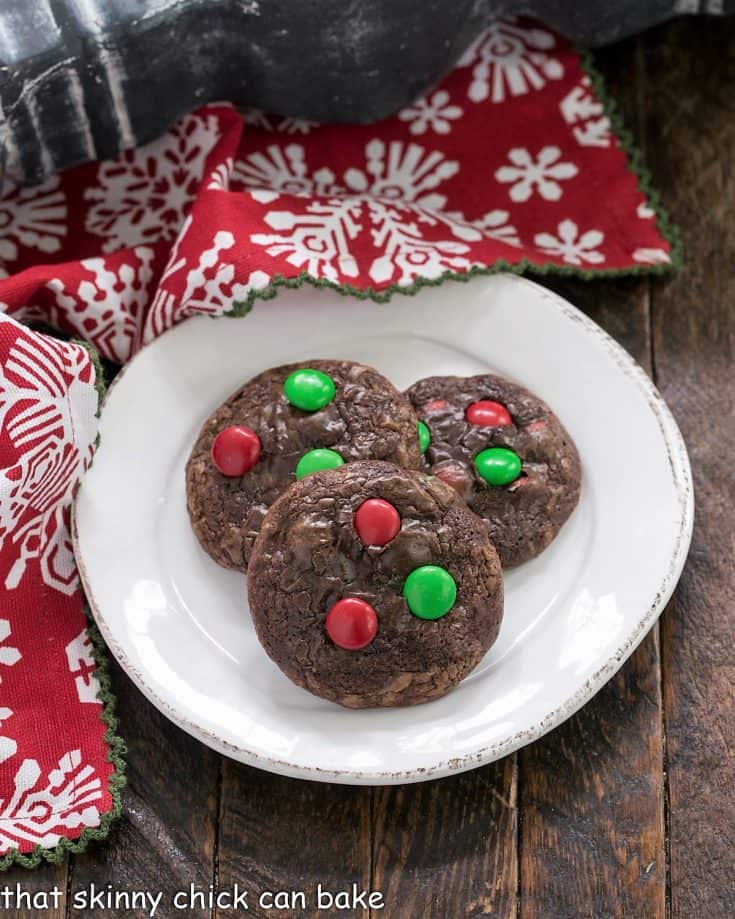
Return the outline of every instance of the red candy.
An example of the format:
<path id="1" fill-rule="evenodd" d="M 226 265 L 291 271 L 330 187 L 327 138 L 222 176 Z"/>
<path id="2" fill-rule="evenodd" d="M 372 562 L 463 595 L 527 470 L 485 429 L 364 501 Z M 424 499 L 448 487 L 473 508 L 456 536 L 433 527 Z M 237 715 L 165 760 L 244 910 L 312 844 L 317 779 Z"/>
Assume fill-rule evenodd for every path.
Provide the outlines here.
<path id="1" fill-rule="evenodd" d="M 437 469 L 433 474 L 442 481 L 454 489 L 459 494 L 464 497 L 471 483 L 467 470 L 458 464 L 452 464 Z"/>
<path id="2" fill-rule="evenodd" d="M 212 462 L 221 473 L 229 477 L 239 477 L 250 471 L 257 463 L 261 453 L 261 443 L 256 433 L 248 427 L 242 426 L 231 426 L 223 430 L 216 436 L 212 445 L 211 454 Z"/>
<path id="3" fill-rule="evenodd" d="M 424 404 L 421 408 L 422 413 L 429 414 L 433 412 L 444 410 L 447 406 L 447 401 L 443 399 L 434 399 Z"/>
<path id="4" fill-rule="evenodd" d="M 465 417 L 469 423 L 485 427 L 495 427 L 511 425 L 512 421 L 511 417 L 507 410 L 502 404 L 488 400 L 483 400 L 472 403 L 466 410 Z"/>
<path id="5" fill-rule="evenodd" d="M 372 642 L 377 632 L 378 620 L 375 611 L 367 602 L 355 597 L 348 597 L 337 602 L 330 610 L 326 618 L 325 627 L 330 639 L 338 646 L 347 650 L 358 650 L 365 647 Z"/>
<path id="6" fill-rule="evenodd" d="M 362 543 L 368 546 L 383 546 L 395 538 L 400 529 L 401 523 L 400 515 L 395 507 L 384 499 L 372 498 L 362 503 L 355 514 L 354 521 L 355 528 Z"/>

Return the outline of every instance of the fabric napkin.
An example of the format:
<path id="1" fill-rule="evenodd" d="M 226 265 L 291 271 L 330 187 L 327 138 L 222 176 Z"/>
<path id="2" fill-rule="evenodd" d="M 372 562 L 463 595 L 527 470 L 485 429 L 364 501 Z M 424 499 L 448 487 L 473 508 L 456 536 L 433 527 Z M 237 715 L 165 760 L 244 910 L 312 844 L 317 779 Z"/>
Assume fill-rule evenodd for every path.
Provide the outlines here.
<path id="1" fill-rule="evenodd" d="M 442 84 L 391 119 L 365 126 L 326 126 L 213 103 L 184 118 L 156 141 L 111 161 L 85 164 L 33 188 L 6 188 L 0 204 L 0 819 L 0 865 L 54 860 L 104 834 L 120 807 L 123 761 L 100 641 L 86 620 L 69 533 L 71 495 L 94 453 L 102 375 L 93 351 L 118 364 L 127 361 L 139 348 L 190 314 L 245 314 L 255 300 L 307 281 L 378 301 L 431 284 L 501 269 L 566 272 L 586 276 L 665 271 L 678 261 L 674 237 L 589 64 L 559 36 L 529 20 L 499 21 L 476 40 Z M 94 346 L 51 337 L 38 330 L 40 324 Z"/>

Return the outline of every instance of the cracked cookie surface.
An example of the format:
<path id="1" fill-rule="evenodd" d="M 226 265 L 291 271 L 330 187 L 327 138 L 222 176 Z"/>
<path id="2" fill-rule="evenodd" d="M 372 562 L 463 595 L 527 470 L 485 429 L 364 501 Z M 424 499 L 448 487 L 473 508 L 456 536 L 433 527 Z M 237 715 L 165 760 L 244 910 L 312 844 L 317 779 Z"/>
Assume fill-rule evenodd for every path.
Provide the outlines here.
<path id="1" fill-rule="evenodd" d="M 417 468 L 420 464 L 416 417 L 407 399 L 380 372 L 359 363 L 334 360 L 310 360 L 269 369 L 250 380 L 216 409 L 203 425 L 192 450 L 186 469 L 187 504 L 191 525 L 203 549 L 223 567 L 245 571 L 254 542 L 267 509 L 295 479 L 295 469 L 300 458 L 311 449 L 326 448 L 339 454 L 347 462 L 364 459 L 386 460 L 405 467 Z M 229 426 L 244 426 L 256 433 L 262 447 L 257 463 L 243 476 L 227 476 L 218 471 L 210 458 L 214 438 Z M 334 384 L 334 397 L 317 411 L 303 411 L 290 403 L 284 391 L 285 381 L 293 371 L 310 368 L 329 376 Z"/>
<path id="2" fill-rule="evenodd" d="M 535 557 L 551 543 L 579 501 L 581 474 L 580 460 L 575 444 L 556 416 L 544 402 L 521 386 L 498 376 L 485 374 L 469 377 L 430 377 L 419 381 L 406 391 L 421 421 L 427 425 L 431 441 L 424 455 L 425 469 L 452 486 L 472 510 L 484 520 L 504 567 L 512 567 Z M 489 447 L 512 451 L 520 460 L 520 475 L 506 484 L 489 484 L 478 470 L 474 459 Z M 471 417 L 493 423 L 472 423 Z M 479 404 L 475 414 L 468 409 Z"/>
<path id="3" fill-rule="evenodd" d="M 483 522 L 468 510 L 454 490 L 432 476 L 381 462 L 357 462 L 315 473 L 292 485 L 268 511 L 253 551 L 248 572 L 248 595 L 257 634 L 267 653 L 293 682 L 317 695 L 351 708 L 410 705 L 436 699 L 450 690 L 476 666 L 497 637 L 504 605 L 500 564 Z M 409 574 L 423 566 L 440 566 L 456 583 L 456 598 L 449 611 L 435 619 L 423 619 L 412 613 L 402 591 Z M 338 601 L 356 597 L 374 609 L 378 628 L 366 647 L 351 651 L 334 643 L 326 627 L 326 617 Z M 355 513 L 370 499 L 380 499 L 398 511 L 400 526 L 384 545 L 365 545 L 355 525 Z"/>

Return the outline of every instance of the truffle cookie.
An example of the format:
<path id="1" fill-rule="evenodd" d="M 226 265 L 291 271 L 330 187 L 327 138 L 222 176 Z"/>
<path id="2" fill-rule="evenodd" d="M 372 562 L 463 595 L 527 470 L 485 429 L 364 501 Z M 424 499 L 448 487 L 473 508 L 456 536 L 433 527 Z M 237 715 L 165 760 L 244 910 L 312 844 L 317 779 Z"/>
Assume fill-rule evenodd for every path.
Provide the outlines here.
<path id="1" fill-rule="evenodd" d="M 570 436 L 547 405 L 523 387 L 497 376 L 487 374 L 470 377 L 430 377 L 417 382 L 407 392 L 420 420 L 425 461 L 428 471 L 452 486 L 474 512 L 483 518 L 504 567 L 511 567 L 535 557 L 549 545 L 571 513 L 579 500 L 581 471 L 578 452 Z"/>
<path id="2" fill-rule="evenodd" d="M 406 397 L 375 369 L 349 361 L 313 360 L 266 370 L 242 386 L 208 417 L 195 443 L 186 468 L 187 504 L 192 527 L 203 549 L 221 566 L 244 571 L 266 510 L 291 483 L 313 471 L 361 459 L 380 459 L 416 469 L 421 461 L 416 417 Z"/>
<path id="3" fill-rule="evenodd" d="M 413 705 L 443 696 L 476 666 L 497 637 L 503 610 L 503 590 L 500 562 L 482 521 L 468 510 L 454 490 L 432 476 L 381 462 L 356 462 L 340 468 L 318 472 L 291 486 L 273 505 L 266 516 L 252 554 L 247 576 L 250 609 L 259 639 L 270 657 L 293 682 L 318 696 L 351 708 Z"/>

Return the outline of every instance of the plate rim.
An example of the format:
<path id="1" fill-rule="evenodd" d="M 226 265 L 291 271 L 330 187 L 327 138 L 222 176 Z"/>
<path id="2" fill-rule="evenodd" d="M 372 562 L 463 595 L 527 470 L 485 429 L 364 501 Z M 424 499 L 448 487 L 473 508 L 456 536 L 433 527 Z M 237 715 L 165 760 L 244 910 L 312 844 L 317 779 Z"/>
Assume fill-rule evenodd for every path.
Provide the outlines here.
<path id="1" fill-rule="evenodd" d="M 630 353 L 591 318 L 563 297 L 538 283 L 511 273 L 499 272 L 495 277 L 533 288 L 535 294 L 550 300 L 553 307 L 597 339 L 623 373 L 636 385 L 657 422 L 665 447 L 680 513 L 680 523 L 666 571 L 651 603 L 627 634 L 626 639 L 590 677 L 560 704 L 533 725 L 473 752 L 450 758 L 443 757 L 432 766 L 393 771 L 389 770 L 327 769 L 318 766 L 298 765 L 228 742 L 195 722 L 190 721 L 151 687 L 114 636 L 93 594 L 79 540 L 77 513 L 77 502 L 84 476 L 80 481 L 71 507 L 71 535 L 74 555 L 88 608 L 110 652 L 135 685 L 158 710 L 184 731 L 216 751 L 251 766 L 285 776 L 316 781 L 356 785 L 383 785 L 413 783 L 440 778 L 483 766 L 502 758 L 539 739 L 576 713 L 614 676 L 652 628 L 671 597 L 685 565 L 692 537 L 694 517 L 694 493 L 690 462 L 683 437 L 676 421 L 653 381 Z M 98 410 L 101 415 L 112 392 L 135 360 L 151 346 L 180 326 L 176 325 L 141 349 L 122 368 L 108 387 Z M 234 317 L 205 317 L 229 320 Z"/>

